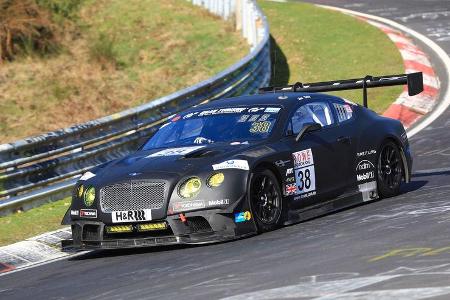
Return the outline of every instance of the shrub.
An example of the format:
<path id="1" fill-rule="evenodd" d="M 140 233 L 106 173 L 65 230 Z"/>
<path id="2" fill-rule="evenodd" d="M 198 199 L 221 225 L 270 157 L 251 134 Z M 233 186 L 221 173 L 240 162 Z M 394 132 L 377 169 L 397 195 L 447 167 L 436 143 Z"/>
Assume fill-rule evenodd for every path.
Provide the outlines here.
<path id="1" fill-rule="evenodd" d="M 100 63 L 104 68 L 107 64 L 116 67 L 118 66 L 117 55 L 116 51 L 114 47 L 114 39 L 111 39 L 108 35 L 104 33 L 100 33 L 93 43 L 91 44 L 89 49 L 90 53 L 90 58 Z"/>
<path id="2" fill-rule="evenodd" d="M 50 52 L 56 49 L 55 27 L 51 21 L 49 13 L 37 5 L 34 0 L 0 0 L 0 63 L 5 60 L 12 60 L 14 56 L 21 52 L 27 52 L 34 51 L 38 53 L 43 54 Z"/>
<path id="3" fill-rule="evenodd" d="M 84 0 L 35 0 L 38 5 L 47 9 L 60 18 L 74 19 L 78 11 L 80 6 Z"/>

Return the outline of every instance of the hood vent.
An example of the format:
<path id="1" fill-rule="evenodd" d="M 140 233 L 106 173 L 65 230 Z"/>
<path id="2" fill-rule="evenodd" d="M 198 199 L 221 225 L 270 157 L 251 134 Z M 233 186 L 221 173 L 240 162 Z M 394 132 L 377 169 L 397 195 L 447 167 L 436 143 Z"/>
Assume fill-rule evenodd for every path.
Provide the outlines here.
<path id="1" fill-rule="evenodd" d="M 203 149 L 205 148 L 189 153 L 184 156 L 184 158 L 194 158 L 211 157 L 221 153 L 219 150 L 207 149 Z"/>

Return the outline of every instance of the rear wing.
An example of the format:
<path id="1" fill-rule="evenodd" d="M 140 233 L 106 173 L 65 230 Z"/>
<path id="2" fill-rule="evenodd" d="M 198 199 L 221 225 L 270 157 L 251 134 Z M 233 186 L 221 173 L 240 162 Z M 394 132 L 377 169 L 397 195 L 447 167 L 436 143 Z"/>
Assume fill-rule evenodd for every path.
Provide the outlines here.
<path id="1" fill-rule="evenodd" d="M 294 84 L 280 87 L 274 87 L 272 86 L 260 88 L 258 93 L 295 92 L 320 92 L 339 91 L 346 90 L 363 89 L 363 103 L 364 107 L 368 107 L 367 100 L 367 88 L 373 88 L 400 85 L 407 85 L 408 89 L 408 95 L 411 96 L 417 95 L 423 91 L 423 77 L 422 72 L 416 72 L 416 73 L 380 76 L 380 77 L 367 76 L 363 78 L 349 79 L 323 82 L 307 83 L 302 83 L 298 82 Z"/>

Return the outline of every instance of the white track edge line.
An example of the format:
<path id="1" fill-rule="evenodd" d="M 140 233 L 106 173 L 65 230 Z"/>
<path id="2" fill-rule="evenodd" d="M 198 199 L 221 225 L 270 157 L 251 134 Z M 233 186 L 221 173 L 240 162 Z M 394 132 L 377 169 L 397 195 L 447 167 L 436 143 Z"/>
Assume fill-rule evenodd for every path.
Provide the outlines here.
<path id="1" fill-rule="evenodd" d="M 424 35 L 418 32 L 396 22 L 382 17 L 376 16 L 355 11 L 326 5 L 317 5 L 317 6 L 350 14 L 367 18 L 386 24 L 409 34 L 419 40 L 431 49 L 439 58 L 442 61 L 446 71 L 447 80 L 450 82 L 450 59 L 446 52 L 438 45 L 433 41 Z M 450 83 L 445 88 L 445 92 L 442 91 L 444 87 L 441 85 L 441 95 L 440 97 L 442 100 L 432 112 L 417 123 L 411 130 L 407 130 L 408 137 L 410 138 L 422 130 L 434 121 L 450 106 Z"/>

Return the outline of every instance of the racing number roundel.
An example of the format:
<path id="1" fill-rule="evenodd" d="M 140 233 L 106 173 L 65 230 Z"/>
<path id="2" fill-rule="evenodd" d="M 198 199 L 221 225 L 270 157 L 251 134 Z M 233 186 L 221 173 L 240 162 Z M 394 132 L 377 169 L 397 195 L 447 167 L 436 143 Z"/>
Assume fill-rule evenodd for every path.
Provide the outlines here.
<path id="1" fill-rule="evenodd" d="M 315 172 L 313 154 L 311 148 L 293 153 L 294 165 L 294 173 L 297 189 L 296 194 L 299 195 L 307 193 L 316 190 L 315 183 Z"/>

